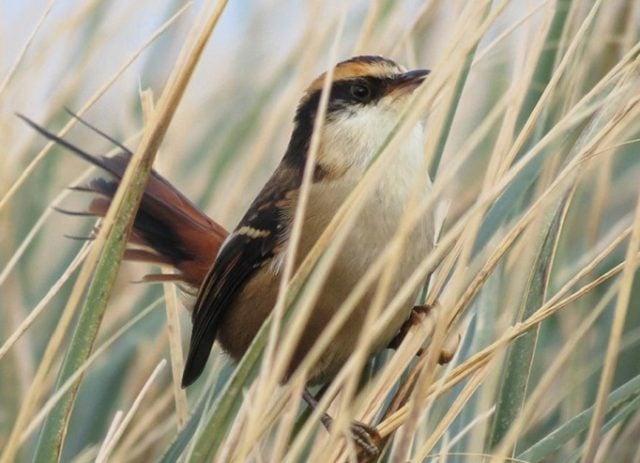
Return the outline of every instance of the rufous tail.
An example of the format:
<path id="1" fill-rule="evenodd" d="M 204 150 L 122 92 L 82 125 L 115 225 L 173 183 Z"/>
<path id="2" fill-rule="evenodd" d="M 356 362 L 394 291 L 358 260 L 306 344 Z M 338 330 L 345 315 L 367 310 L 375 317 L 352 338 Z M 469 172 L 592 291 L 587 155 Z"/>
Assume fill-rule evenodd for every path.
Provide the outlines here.
<path id="1" fill-rule="evenodd" d="M 194 288 L 199 288 L 216 257 L 220 247 L 228 233 L 224 228 L 212 220 L 156 171 L 152 170 L 137 213 L 124 259 L 174 266 L 176 274 L 154 274 L 145 276 L 144 281 L 174 281 L 183 282 Z M 81 122 L 122 149 L 120 153 L 111 157 L 90 154 L 49 131 L 22 115 L 17 115 L 42 135 L 66 148 L 83 159 L 106 171 L 109 176 L 93 178 L 87 184 L 73 189 L 95 194 L 87 211 L 79 214 L 104 217 L 109 207 L 132 155 L 131 151 L 123 145 L 72 113 Z"/>

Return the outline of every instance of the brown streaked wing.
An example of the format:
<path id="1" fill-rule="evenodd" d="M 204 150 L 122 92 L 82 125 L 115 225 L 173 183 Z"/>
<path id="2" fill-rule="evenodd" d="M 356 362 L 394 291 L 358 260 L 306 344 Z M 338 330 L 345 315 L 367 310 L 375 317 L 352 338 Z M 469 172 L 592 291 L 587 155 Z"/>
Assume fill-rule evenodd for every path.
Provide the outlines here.
<path id="1" fill-rule="evenodd" d="M 186 387 L 193 383 L 201 374 L 205 366 L 217 334 L 221 317 L 231 306 L 235 298 L 257 269 L 270 262 L 283 239 L 284 231 L 287 227 L 282 221 L 289 220 L 282 212 L 283 204 L 281 200 L 286 199 L 288 193 L 299 185 L 299 179 L 288 168 L 279 168 L 262 190 L 232 234 L 222 248 L 199 291 L 192 316 L 193 327 L 189 351 L 182 379 L 182 386 Z"/>

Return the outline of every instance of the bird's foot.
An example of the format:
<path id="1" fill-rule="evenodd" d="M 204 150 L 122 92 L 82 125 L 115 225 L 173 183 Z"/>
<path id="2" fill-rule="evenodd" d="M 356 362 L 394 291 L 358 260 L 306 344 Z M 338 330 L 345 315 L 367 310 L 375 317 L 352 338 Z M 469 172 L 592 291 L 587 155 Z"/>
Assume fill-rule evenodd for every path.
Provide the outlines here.
<path id="1" fill-rule="evenodd" d="M 368 461 L 377 457 L 380 455 L 380 446 L 382 443 L 382 439 L 376 428 L 357 421 L 353 421 L 350 426 L 349 432 L 351 437 L 357 448 L 358 461 Z"/>
<path id="2" fill-rule="evenodd" d="M 358 421 L 352 421 L 350 425 L 348 435 L 356 446 L 356 450 L 358 461 L 366 462 L 375 460 L 380 455 L 380 446 L 382 443 L 382 439 L 375 427 L 370 426 Z M 318 406 L 318 399 L 311 394 L 307 388 L 303 393 L 303 398 L 313 410 Z M 328 413 L 324 412 L 321 417 L 321 422 L 329 432 L 332 428 L 334 420 Z"/>
<path id="3" fill-rule="evenodd" d="M 380 446 L 382 443 L 382 439 L 375 427 L 370 426 L 358 421 L 352 421 L 349 427 L 348 436 L 355 445 L 357 458 L 359 462 L 363 462 L 374 461 L 380 454 Z M 330 430 L 333 423 L 331 416 L 325 413 L 321 420 L 326 429 Z"/>

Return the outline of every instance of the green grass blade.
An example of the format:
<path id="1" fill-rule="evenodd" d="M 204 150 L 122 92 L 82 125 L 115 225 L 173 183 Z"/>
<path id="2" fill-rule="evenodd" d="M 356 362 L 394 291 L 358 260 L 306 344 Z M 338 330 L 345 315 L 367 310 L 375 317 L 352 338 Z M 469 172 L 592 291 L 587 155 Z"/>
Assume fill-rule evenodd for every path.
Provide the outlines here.
<path id="1" fill-rule="evenodd" d="M 601 431 L 603 435 L 604 435 L 619 423 L 628 418 L 640 408 L 640 395 L 626 405 L 619 411 L 615 413 L 612 417 L 603 424 Z M 583 444 L 578 449 L 574 450 L 570 457 L 567 459 L 567 463 L 571 463 L 579 461 L 583 454 L 585 445 Z M 622 461 L 630 461 L 626 459 Z"/>
<path id="2" fill-rule="evenodd" d="M 243 392 L 258 374 L 260 362 L 269 335 L 270 319 L 262 327 L 225 386 L 218 400 L 213 406 L 213 412 L 204 425 L 202 431 L 198 437 L 189 462 L 201 462 L 212 461 L 219 447 L 233 423 L 244 398 Z"/>
<path id="3" fill-rule="evenodd" d="M 538 59 L 529 87 L 517 118 L 514 133 L 519 134 L 538 102 L 550 80 L 559 54 L 559 42 L 567 23 L 567 16 L 573 0 L 558 0 L 552 23 L 545 39 L 544 48 Z M 476 251 L 482 248 L 510 215 L 521 207 L 521 203 L 525 194 L 535 182 L 545 158 L 549 155 L 545 153 L 532 161 L 521 174 L 518 181 L 514 181 L 497 200 L 489 210 L 487 218 L 483 223 L 477 237 L 474 249 Z M 532 146 L 541 139 L 544 134 L 542 129 L 547 123 L 545 114 L 538 122 L 538 127 L 526 146 Z M 522 155 L 523 149 L 518 157 Z"/>
<path id="4" fill-rule="evenodd" d="M 553 19 L 545 40 L 545 45 L 543 50 L 538 59 L 532 78 L 531 84 L 528 89 L 516 121 L 515 129 L 515 133 L 519 133 L 539 100 L 546 86 L 551 78 L 557 58 L 559 49 L 559 43 L 564 30 L 568 14 L 573 0 L 558 0 Z"/>
<path id="5" fill-rule="evenodd" d="M 82 309 L 56 383 L 56 390 L 78 369 L 91 353 L 118 270 L 127 242 L 127 238 L 138 203 L 144 190 L 146 177 L 150 170 L 151 163 L 147 171 L 138 172 L 137 181 L 127 189 L 116 220 L 109 233 L 89 287 L 85 303 Z M 80 383 L 76 383 L 51 412 L 43 426 L 34 456 L 35 462 L 57 461 L 61 453 L 68 422 Z"/>
<path id="6" fill-rule="evenodd" d="M 451 129 L 455 115 L 458 111 L 458 107 L 462 94 L 479 42 L 476 42 L 470 49 L 460 73 L 458 74 L 453 93 L 444 122 L 438 135 L 438 139 L 429 170 L 430 177 L 434 179 L 437 173 L 438 169 Z M 492 5 L 489 2 L 482 13 L 482 19 L 486 18 Z"/>
<path id="7" fill-rule="evenodd" d="M 87 295 L 57 380 L 57 386 L 62 385 L 88 357 L 92 350 L 111 290 L 115 281 L 127 243 L 128 237 L 158 149 L 205 46 L 226 4 L 226 0 L 221 0 L 204 25 L 193 44 L 188 44 L 188 54 L 182 65 L 175 68 L 159 101 L 158 108 L 151 121 L 136 152 L 133 156 L 121 184 L 103 224 L 100 234 L 105 236 L 104 246 L 98 251 L 100 254 L 88 290 Z M 57 461 L 59 460 L 73 405 L 77 396 L 79 381 L 61 398 L 44 423 L 34 456 L 35 462 Z"/>
<path id="8" fill-rule="evenodd" d="M 183 454 L 184 450 L 188 447 L 197 431 L 208 403 L 211 398 L 209 393 L 202 395 L 194 407 L 192 408 L 191 413 L 184 426 L 163 453 L 158 462 L 161 463 L 172 463 L 178 460 Z M 212 394 L 215 388 L 212 388 L 211 392 Z"/>
<path id="9" fill-rule="evenodd" d="M 493 424 L 488 447 L 493 448 L 503 439 L 521 411 L 526 398 L 531 369 L 536 347 L 539 327 L 535 330 L 528 332 L 515 341 L 509 348 L 504 368 L 504 373 L 497 400 Z M 543 304 L 546 296 L 550 272 L 554 258 L 554 253 L 566 210 L 565 206 L 569 195 L 565 195 L 564 199 L 558 203 L 552 219 L 543 231 L 539 249 L 532 266 L 518 315 L 518 321 L 528 318 Z"/>
<path id="10" fill-rule="evenodd" d="M 518 460 L 534 463 L 548 461 L 548 457 L 564 444 L 587 430 L 595 407 L 590 407 L 556 429 L 517 456 Z M 640 375 L 636 377 L 619 387 L 608 396 L 606 413 L 609 418 L 604 429 L 608 429 L 630 415 L 640 407 Z"/>

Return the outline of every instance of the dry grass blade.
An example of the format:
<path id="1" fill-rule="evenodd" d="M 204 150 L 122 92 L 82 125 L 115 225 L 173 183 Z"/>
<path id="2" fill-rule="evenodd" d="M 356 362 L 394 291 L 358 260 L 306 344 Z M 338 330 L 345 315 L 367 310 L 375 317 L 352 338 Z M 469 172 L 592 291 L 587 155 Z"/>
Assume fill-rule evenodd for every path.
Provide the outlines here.
<path id="1" fill-rule="evenodd" d="M 493 359 L 510 341 L 518 337 L 554 314 L 578 298 L 591 291 L 597 286 L 618 273 L 623 265 L 618 266 L 569 296 L 562 298 L 575 284 L 587 275 L 625 239 L 631 233 L 629 228 L 613 240 L 591 261 L 575 275 L 537 311 L 526 320 L 512 327 L 498 339 L 481 351 L 471 357 L 457 367 L 447 376 L 445 386 L 437 390 L 441 393 L 446 391 L 473 373 Z M 406 419 L 409 412 L 408 406 L 404 406 L 379 425 L 379 432 L 383 435 L 388 435 L 400 426 Z"/>
<path id="2" fill-rule="evenodd" d="M 431 436 L 427 439 L 416 453 L 412 461 L 416 463 L 424 460 L 438 441 L 442 436 L 453 420 L 460 412 L 462 408 L 485 379 L 486 371 L 490 366 L 490 362 L 478 370 L 469 378 L 468 382 L 457 397 L 453 405 L 440 422 L 438 427 Z"/>
<path id="3" fill-rule="evenodd" d="M 188 406 L 186 393 L 180 386 L 180 382 L 183 369 L 183 356 L 179 315 L 179 303 L 176 285 L 165 283 L 163 286 L 165 294 L 165 298 L 167 319 L 167 332 L 169 339 L 171 362 L 172 379 L 178 428 L 182 428 L 186 422 L 188 414 Z"/>
<path id="4" fill-rule="evenodd" d="M 124 411 L 118 410 L 115 415 L 102 444 L 98 450 L 96 457 L 96 463 L 100 458 L 100 461 L 105 461 L 104 456 L 108 446 L 114 435 L 116 431 L 120 426 L 124 415 Z"/>
<path id="5" fill-rule="evenodd" d="M 136 456 L 145 451 L 158 437 L 157 433 L 149 434 L 150 429 L 156 430 L 157 425 L 159 435 L 164 435 L 169 434 L 175 431 L 176 421 L 171 413 L 167 419 L 167 411 L 174 407 L 174 400 L 173 391 L 169 390 L 165 390 L 160 394 L 158 398 L 154 398 L 154 403 L 147 408 L 141 410 L 139 418 L 132 426 L 130 430 L 123 438 L 120 444 L 113 454 L 113 459 L 117 461 L 131 460 L 136 461 Z"/>
<path id="6" fill-rule="evenodd" d="M 190 2 L 167 8 L 157 2 L 41 1 L 7 3 L 0 18 L 0 108 L 0 134 L 7 156 L 0 156 L 0 445 L 0 463 L 60 460 L 74 462 L 274 461 L 318 463 L 356 461 L 349 437 L 352 419 L 376 427 L 385 442 L 379 461 L 556 461 L 636 461 L 640 370 L 635 353 L 640 331 L 635 274 L 640 255 L 637 144 L 640 134 L 638 2 L 556 0 L 479 2 L 337 1 L 230 2 L 195 75 L 187 49 L 227 3 L 211 1 L 197 13 Z M 163 139 L 157 171 L 217 222 L 232 230 L 285 152 L 297 103 L 312 78 L 355 53 L 382 55 L 409 69 L 427 68 L 432 71 L 394 127 L 368 119 L 376 128 L 374 160 L 352 195 L 335 207 L 334 219 L 306 257 L 290 251 L 276 311 L 237 366 L 215 344 L 203 379 L 184 391 L 178 382 L 183 368 L 182 334 L 192 291 L 171 285 L 131 284 L 145 274 L 172 271 L 139 263 L 117 264 L 136 197 L 159 141 Z M 325 281 L 350 250 L 345 250 L 373 198 L 380 218 L 395 209 L 380 180 L 397 167 L 410 128 L 424 121 L 424 165 L 440 165 L 428 192 L 426 170 L 414 164 L 395 185 L 413 193 L 390 222 L 397 236 L 371 247 L 377 251 L 301 365 L 284 385 L 279 383 L 308 317 L 327 298 Z M 62 236 L 90 228 L 86 217 L 51 214 L 50 205 L 80 212 L 95 198 L 85 191 L 59 192 L 80 174 L 79 162 L 43 144 L 33 152 L 33 136 L 12 113 L 25 112 L 91 153 L 112 156 L 118 152 L 109 141 L 83 129 L 69 132 L 73 124 L 61 110 L 65 106 L 77 108 L 107 134 L 140 148 L 109 215 L 87 251 Z M 299 400 L 318 361 L 350 321 L 362 298 L 371 300 L 355 350 L 312 411 Z M 406 331 L 402 342 L 371 360 L 368 352 L 415 293 L 438 309 Z M 414 272 L 405 271 L 403 253 L 419 216 L 436 214 L 437 238 Z M 308 159 L 324 160 L 321 130 L 336 120 L 327 79 Z M 572 192 L 553 244 L 541 251 L 540 240 L 561 200 Z M 502 394 L 500 371 L 523 380 L 512 383 L 524 394 Z M 461 339 L 449 365 L 435 365 L 438 352 Z M 158 375 L 150 388 L 148 374 L 166 357 L 172 372 Z M 527 344 L 536 348 L 512 363 L 507 354 Z M 490 446 L 491 432 L 502 415 L 509 418 Z M 45 444 L 36 453 L 38 431 L 45 420 Z M 329 433 L 320 424 L 324 411 L 334 419 Z M 314 183 L 307 163 L 303 194 Z M 505 397 L 515 398 L 508 414 L 501 412 Z M 81 186 L 106 173 L 92 170 Z M 292 239 L 298 242 L 301 222 L 299 213 Z M 538 274 L 548 292 L 531 283 Z M 398 270 L 408 275 L 397 290 Z M 67 283 L 81 266 L 74 289 Z M 160 96 L 155 109 L 148 88 Z M 179 112 L 165 131 L 179 99 Z M 62 376 L 57 372 L 68 349 Z M 166 299 L 166 311 L 153 309 Z"/>
<path id="7" fill-rule="evenodd" d="M 106 81 L 82 107 L 76 111 L 77 115 L 81 116 L 95 103 L 100 99 L 120 76 L 126 71 L 129 66 L 137 60 L 144 50 L 148 47 L 156 40 L 185 12 L 190 8 L 192 2 L 188 2 L 153 34 L 117 71 L 110 79 Z M 4 195 L 0 200 L 0 211 L 2 211 L 9 203 L 12 198 L 26 181 L 33 173 L 36 167 L 55 144 L 50 141 L 33 159 L 23 171 L 19 178 L 12 184 Z M 60 137 L 64 137 L 77 121 L 74 117 L 56 134 Z"/>
<path id="8" fill-rule="evenodd" d="M 38 32 L 49 14 L 54 5 L 56 0 L 49 0 L 49 1 L 46 7 L 43 11 L 34 28 L 19 53 L 13 65 L 0 84 L 0 96 L 2 95 L 11 80 Z"/>
<path id="9" fill-rule="evenodd" d="M 574 334 L 563 347 L 535 389 L 531 394 L 519 415 L 518 419 L 509 431 L 497 449 L 492 463 L 496 463 L 508 455 L 509 449 L 517 437 L 536 411 L 537 405 L 544 395 L 547 394 L 558 374 L 560 374 L 570 356 L 582 340 L 588 331 L 602 314 L 615 293 L 616 286 L 614 285 L 608 291 L 594 310 L 581 324 L 576 330 Z"/>
<path id="10" fill-rule="evenodd" d="M 61 193 L 51 202 L 51 206 L 46 209 L 37 220 L 31 228 L 20 244 L 4 266 L 0 272 L 0 286 L 4 283 L 21 258 L 38 233 L 43 227 L 57 206 L 69 195 L 70 191 L 66 190 Z M 80 177 L 80 179 L 85 179 L 88 172 Z"/>
<path id="11" fill-rule="evenodd" d="M 97 275 L 93 281 L 97 281 L 94 292 L 100 301 L 91 311 L 85 311 L 87 322 L 93 326 L 93 333 L 82 330 L 77 342 L 78 356 L 73 363 L 68 363 L 61 378 L 63 382 L 71 375 L 78 363 L 84 361 L 89 354 L 106 304 L 106 299 L 117 272 L 117 265 L 122 257 L 126 244 L 126 237 L 130 228 L 136 208 L 139 202 L 158 147 L 206 42 L 223 10 L 219 8 L 202 32 L 183 66 L 177 69 L 170 87 L 161 96 L 157 111 L 128 167 L 112 205 L 106 216 L 89 257 L 81 272 L 68 305 L 66 322 L 59 325 L 54 339 L 61 339 L 65 325 L 69 323 L 73 310 L 77 305 L 84 289 L 95 267 Z M 38 449 L 42 457 L 50 458 L 60 453 L 64 436 L 77 386 L 76 384 L 66 401 L 59 403 L 52 412 L 52 417 L 45 424 Z M 35 390 L 41 388 L 39 380 L 34 381 L 32 397 L 23 407 L 24 411 L 15 426 L 2 458 L 6 461 L 12 460 L 16 447 L 16 440 L 21 434 L 24 422 L 31 411 L 37 397 Z M 48 362 L 43 360 L 36 379 L 43 377 L 48 368 Z M 100 281 L 97 276 L 105 271 L 104 280 Z M 91 303 L 93 294 L 90 289 L 87 299 Z M 51 356 L 55 349 L 51 349 L 46 352 Z M 73 340 L 70 352 L 74 349 Z M 103 247 L 107 253 L 102 255 Z"/>
<path id="12" fill-rule="evenodd" d="M 37 429 L 44 420 L 47 415 L 60 400 L 63 396 L 87 370 L 103 354 L 130 329 L 160 304 L 161 300 L 157 300 L 143 309 L 134 317 L 129 320 L 111 336 L 107 339 L 98 347 L 93 352 L 78 368 L 58 389 L 44 404 L 25 429 L 21 437 L 21 443 L 27 440 Z"/>
<path id="13" fill-rule="evenodd" d="M 290 360 L 290 355 L 280 355 L 277 364 L 272 365 L 275 348 L 284 315 L 286 290 L 294 271 L 294 264 L 296 260 L 297 249 L 301 237 L 303 220 L 309 199 L 311 186 L 316 164 L 316 158 L 320 145 L 320 136 L 326 115 L 331 87 L 333 80 L 333 69 L 331 66 L 324 79 L 317 115 L 314 121 L 314 125 L 301 185 L 294 218 L 277 300 L 274 308 L 269 341 L 266 348 L 262 374 L 259 378 L 261 389 L 267 398 L 276 386 Z M 346 15 L 343 12 L 340 16 L 330 57 L 330 63 L 335 62 Z M 297 338 L 290 336 L 288 345 L 283 345 L 283 351 L 293 354 L 293 350 L 289 346 L 298 342 Z M 299 318 L 303 320 L 307 318 L 302 313 Z"/>
<path id="14" fill-rule="evenodd" d="M 604 418 L 606 399 L 611 388 L 614 373 L 627 311 L 630 305 L 630 298 L 632 285 L 639 261 L 638 254 L 640 250 L 640 201 L 638 201 L 630 238 L 626 254 L 625 263 L 616 304 L 603 371 L 595 403 L 595 407 L 584 450 L 582 461 L 589 463 L 594 459 L 601 428 Z"/>
<path id="15" fill-rule="evenodd" d="M 106 463 L 118 442 L 140 405 L 140 403 L 155 380 L 166 364 L 166 360 L 163 359 L 155 368 L 144 385 L 127 413 L 122 419 L 114 420 L 113 426 L 110 429 L 96 458 L 96 463 Z M 119 419 L 119 414 L 115 416 Z"/>
<path id="16" fill-rule="evenodd" d="M 0 360 L 32 325 L 41 314 L 51 300 L 60 290 L 83 261 L 87 255 L 90 247 L 86 244 L 77 255 L 57 281 L 52 285 L 48 292 L 30 312 L 28 316 L 24 319 L 20 325 L 0 347 Z"/>
<path id="17" fill-rule="evenodd" d="M 492 448 L 501 441 L 523 406 L 530 384 L 533 361 L 539 334 L 539 328 L 520 337 L 509 347 L 495 412 L 490 444 Z M 551 220 L 548 224 L 541 225 L 542 233 L 539 246 L 530 246 L 538 254 L 534 258 L 532 267 L 527 279 L 526 292 L 523 298 L 516 322 L 529 316 L 542 305 L 547 296 L 550 275 L 558 238 L 575 190 L 571 188 L 555 207 L 555 211 Z M 512 453 L 514 457 L 515 447 Z"/>
<path id="18" fill-rule="evenodd" d="M 179 313 L 178 289 L 175 284 L 165 283 L 163 285 L 165 300 L 167 320 L 167 333 L 169 340 L 172 381 L 174 395 L 178 429 L 182 428 L 186 421 L 188 413 L 188 408 L 186 392 L 180 386 L 180 380 L 184 365 L 182 348 L 181 331 Z M 151 119 L 155 110 L 153 98 L 153 94 L 151 90 L 146 90 L 141 92 L 141 98 L 144 120 L 147 121 Z M 165 269 L 162 273 L 167 273 Z"/>

